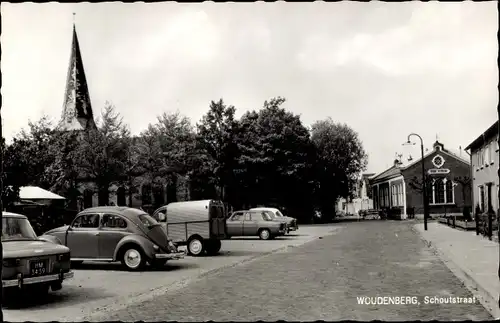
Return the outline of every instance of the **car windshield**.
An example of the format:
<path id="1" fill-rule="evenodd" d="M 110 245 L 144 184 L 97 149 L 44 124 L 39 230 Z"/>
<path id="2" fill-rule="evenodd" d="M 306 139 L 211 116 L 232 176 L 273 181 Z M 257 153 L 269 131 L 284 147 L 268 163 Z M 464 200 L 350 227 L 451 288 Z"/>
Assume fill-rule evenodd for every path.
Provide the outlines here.
<path id="1" fill-rule="evenodd" d="M 284 217 L 284 215 L 278 210 L 277 209 L 276 214 L 278 217 Z"/>
<path id="2" fill-rule="evenodd" d="M 154 218 L 147 214 L 140 214 L 138 217 L 141 222 L 144 226 L 149 227 L 160 224 L 154 219 Z"/>
<path id="3" fill-rule="evenodd" d="M 37 240 L 37 236 L 28 220 L 24 218 L 4 217 L 6 218 L 2 218 L 2 233 L 1 240 L 2 242 L 7 241 L 32 240 Z"/>

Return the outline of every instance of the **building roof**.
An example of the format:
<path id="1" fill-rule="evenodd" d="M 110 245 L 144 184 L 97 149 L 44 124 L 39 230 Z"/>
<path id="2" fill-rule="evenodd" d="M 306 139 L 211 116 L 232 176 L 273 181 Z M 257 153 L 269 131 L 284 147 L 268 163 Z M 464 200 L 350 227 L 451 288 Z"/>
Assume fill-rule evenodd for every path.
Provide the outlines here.
<path id="1" fill-rule="evenodd" d="M 393 166 L 388 169 L 382 172 L 374 177 L 371 178 L 371 181 L 379 181 L 383 179 L 387 179 L 399 176 L 401 175 L 401 168 L 396 166 Z"/>
<path id="2" fill-rule="evenodd" d="M 80 48 L 75 26 L 73 24 L 73 37 L 70 58 L 67 75 L 65 93 L 62 112 L 61 119 L 57 127 L 58 130 L 67 131 L 79 130 L 96 129 L 96 125 L 94 120 L 89 93 Z"/>
<path id="3" fill-rule="evenodd" d="M 498 135 L 499 131 L 498 130 L 498 119 L 493 125 L 489 127 L 486 131 L 479 136 L 465 148 L 465 150 L 474 149 L 479 147 L 483 145 L 488 141 Z"/>
<path id="4" fill-rule="evenodd" d="M 396 177 L 402 174 L 402 171 L 407 169 L 411 167 L 420 162 L 422 158 L 420 158 L 406 165 L 393 166 L 386 170 L 371 178 L 371 182 L 375 182 Z M 445 149 L 443 144 L 437 141 L 433 144 L 433 149 L 425 154 L 423 158 L 425 160 L 428 157 L 438 151 L 441 153 L 448 155 L 470 166 L 470 161 L 453 152 L 448 149 Z"/>
<path id="5" fill-rule="evenodd" d="M 61 196 L 36 186 L 23 186 L 25 187 L 20 187 L 19 196 L 21 200 L 56 200 L 65 199 L 65 198 Z"/>

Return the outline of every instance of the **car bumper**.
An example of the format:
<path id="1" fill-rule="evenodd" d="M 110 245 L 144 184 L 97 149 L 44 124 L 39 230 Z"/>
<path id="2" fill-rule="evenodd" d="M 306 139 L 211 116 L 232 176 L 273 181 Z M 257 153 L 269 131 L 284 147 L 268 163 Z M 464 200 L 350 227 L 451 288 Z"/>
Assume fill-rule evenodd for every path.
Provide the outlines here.
<path id="1" fill-rule="evenodd" d="M 183 259 L 187 253 L 184 251 L 181 252 L 173 253 L 166 253 L 156 254 L 154 255 L 155 259 L 164 259 L 168 260 L 175 259 Z"/>
<path id="2" fill-rule="evenodd" d="M 21 276 L 15 279 L 7 280 L 2 280 L 3 287 L 18 287 L 20 288 L 25 285 L 45 283 L 60 281 L 74 277 L 74 272 L 66 272 L 68 273 L 63 273 L 34 277 L 24 278 Z"/>
<path id="3" fill-rule="evenodd" d="M 291 227 L 287 228 L 290 230 L 288 231 L 294 231 L 298 230 L 298 227 L 294 226 L 295 227 Z"/>

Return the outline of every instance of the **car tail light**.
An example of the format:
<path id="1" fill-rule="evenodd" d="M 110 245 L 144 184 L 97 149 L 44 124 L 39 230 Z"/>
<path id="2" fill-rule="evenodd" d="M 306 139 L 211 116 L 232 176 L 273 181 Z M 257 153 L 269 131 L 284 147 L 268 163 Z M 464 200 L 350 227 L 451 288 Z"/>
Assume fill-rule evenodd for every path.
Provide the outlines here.
<path id="1" fill-rule="evenodd" d="M 4 259 L 3 262 L 3 266 L 6 267 L 16 267 L 20 265 L 20 259 Z"/>
<path id="2" fill-rule="evenodd" d="M 70 253 L 64 253 L 66 254 L 61 254 L 57 256 L 57 260 L 60 261 L 66 261 L 70 260 Z"/>

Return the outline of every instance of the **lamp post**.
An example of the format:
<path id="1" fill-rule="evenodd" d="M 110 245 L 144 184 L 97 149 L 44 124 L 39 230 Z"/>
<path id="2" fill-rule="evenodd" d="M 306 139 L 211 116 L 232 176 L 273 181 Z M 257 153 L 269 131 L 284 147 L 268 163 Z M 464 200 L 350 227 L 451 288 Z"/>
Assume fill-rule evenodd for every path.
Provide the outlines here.
<path id="1" fill-rule="evenodd" d="M 427 227 L 428 209 L 427 187 L 425 177 L 424 153 L 423 142 L 423 140 L 421 136 L 415 133 L 412 133 L 408 135 L 408 136 L 406 144 L 415 144 L 410 141 L 411 136 L 415 136 L 419 138 L 421 143 L 421 153 L 422 175 L 422 185 L 423 197 L 424 217 L 424 230 L 426 230 L 427 232 L 428 226 Z"/>
<path id="2" fill-rule="evenodd" d="M 498 126 L 497 135 L 499 135 L 497 138 L 499 145 L 500 143 L 500 104 L 497 105 L 498 122 Z M 499 250 L 499 260 L 498 275 L 500 281 L 500 248 Z M 500 208 L 498 208 L 497 211 L 497 226 L 499 222 L 499 212 Z M 500 182 L 500 165 L 497 172 L 499 179 L 499 184 Z M 500 189 L 498 192 L 498 201 L 500 201 Z M 498 230 L 498 234 L 499 240 L 500 242 L 500 230 Z M 498 304 L 500 308 L 500 298 L 499 296 L 499 300 Z"/>
<path id="3" fill-rule="evenodd" d="M 0 216 L 3 216 L 3 205 L 2 201 L 3 197 L 3 132 L 2 127 L 1 106 L 0 109 Z M 3 264 L 3 248 L 1 244 L 0 245 L 0 259 Z M 3 283 L 0 292 L 0 299 L 1 303 L 0 304 L 3 303 Z M 3 231 L 2 224 L 3 221 L 0 221 L 0 231 L 4 232 Z M 2 276 L 2 268 L 0 268 L 0 276 Z M 1 311 L 1 306 L 0 309 Z"/>

